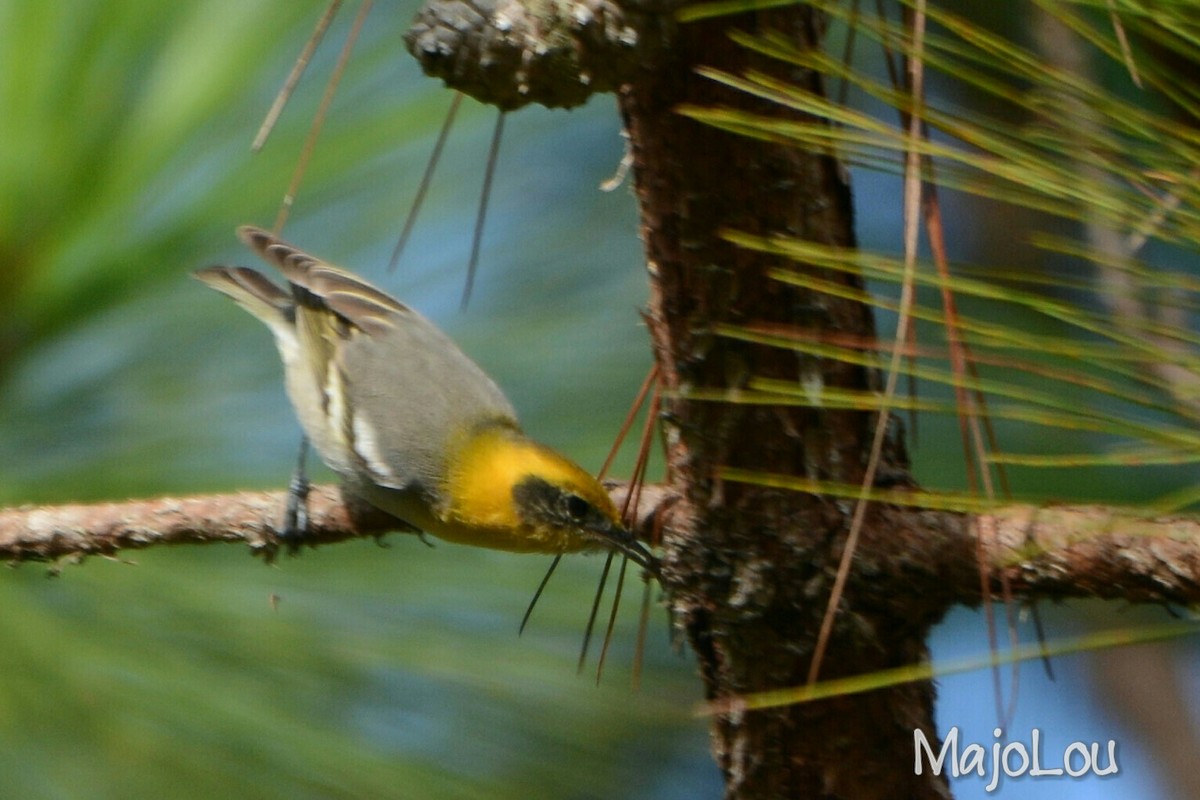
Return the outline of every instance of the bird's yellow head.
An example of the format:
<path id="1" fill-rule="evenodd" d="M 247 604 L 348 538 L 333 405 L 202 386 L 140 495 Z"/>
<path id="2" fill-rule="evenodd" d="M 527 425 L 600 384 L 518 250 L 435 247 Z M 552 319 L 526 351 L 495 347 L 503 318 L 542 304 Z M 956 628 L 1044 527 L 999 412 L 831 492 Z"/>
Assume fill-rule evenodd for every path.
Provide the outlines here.
<path id="1" fill-rule="evenodd" d="M 465 432 L 450 450 L 442 496 L 444 510 L 440 516 L 449 529 L 438 535 L 464 543 L 517 551 L 562 553 L 606 549 L 618 550 L 643 567 L 654 569 L 654 559 L 622 524 L 619 513 L 601 484 L 575 463 L 547 447 L 530 440 L 512 425 L 485 423 Z"/>

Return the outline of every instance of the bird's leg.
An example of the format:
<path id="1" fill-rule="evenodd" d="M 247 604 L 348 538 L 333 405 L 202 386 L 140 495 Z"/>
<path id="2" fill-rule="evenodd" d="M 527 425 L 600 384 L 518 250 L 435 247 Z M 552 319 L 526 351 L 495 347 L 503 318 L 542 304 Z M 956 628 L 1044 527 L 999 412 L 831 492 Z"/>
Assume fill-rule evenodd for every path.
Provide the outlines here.
<path id="1" fill-rule="evenodd" d="M 309 444 L 308 436 L 302 436 L 296 466 L 288 486 L 288 495 L 282 527 L 279 534 L 280 538 L 286 545 L 290 553 L 295 554 L 308 533 L 309 522 L 307 500 L 311 487 L 306 472 L 306 461 Z"/>

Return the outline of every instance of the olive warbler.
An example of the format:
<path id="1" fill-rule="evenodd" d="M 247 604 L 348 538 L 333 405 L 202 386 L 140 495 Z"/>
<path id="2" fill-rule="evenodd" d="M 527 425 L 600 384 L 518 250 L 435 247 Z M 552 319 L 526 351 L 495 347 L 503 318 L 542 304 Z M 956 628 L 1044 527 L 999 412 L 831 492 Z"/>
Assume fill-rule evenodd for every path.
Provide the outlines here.
<path id="1" fill-rule="evenodd" d="M 289 284 L 286 290 L 249 268 L 216 266 L 196 271 L 197 278 L 235 301 L 270 328 L 284 365 L 287 391 L 304 430 L 325 463 L 340 475 L 350 493 L 418 529 L 449 541 L 510 551 L 552 553 L 613 549 L 654 572 L 657 562 L 622 524 L 617 509 L 600 483 L 570 459 L 524 436 L 511 405 L 497 385 L 439 329 L 421 315 L 360 278 L 305 253 L 258 228 L 246 226 L 237 231 L 243 242 L 280 270 Z"/>

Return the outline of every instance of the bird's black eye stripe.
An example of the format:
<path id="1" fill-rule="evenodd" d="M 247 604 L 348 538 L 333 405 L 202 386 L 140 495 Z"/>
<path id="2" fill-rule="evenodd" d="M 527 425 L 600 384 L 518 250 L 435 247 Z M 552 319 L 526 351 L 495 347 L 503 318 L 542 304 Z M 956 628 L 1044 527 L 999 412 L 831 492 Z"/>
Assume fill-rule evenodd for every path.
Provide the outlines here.
<path id="1" fill-rule="evenodd" d="M 554 520 L 561 524 L 583 524 L 596 513 L 591 504 L 581 496 L 554 486 L 542 479 L 530 476 L 518 483 L 513 489 L 513 498 L 519 508 L 524 510 L 527 515 L 531 513 L 548 521 Z"/>
<path id="2" fill-rule="evenodd" d="M 569 490 L 555 486 L 540 478 L 528 476 L 513 487 L 513 499 L 522 517 L 531 521 L 547 522 L 572 528 L 589 529 L 596 527 L 604 527 L 609 524 L 603 513 L 584 497 Z"/>
<path id="3" fill-rule="evenodd" d="M 568 493 L 563 495 L 562 502 L 565 513 L 572 519 L 578 521 L 583 521 L 588 515 L 591 510 L 590 504 L 580 496 Z"/>

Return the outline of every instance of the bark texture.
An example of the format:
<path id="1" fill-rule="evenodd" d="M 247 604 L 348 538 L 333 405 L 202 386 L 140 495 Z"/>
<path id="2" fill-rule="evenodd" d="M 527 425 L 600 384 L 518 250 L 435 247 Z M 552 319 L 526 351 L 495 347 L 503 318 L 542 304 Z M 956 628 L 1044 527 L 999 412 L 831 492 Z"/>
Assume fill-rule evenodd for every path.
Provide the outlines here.
<path id="1" fill-rule="evenodd" d="M 651 334 L 668 390 L 696 387 L 738 389 L 754 376 L 859 391 L 876 386 L 876 376 L 859 367 L 716 336 L 715 324 L 777 324 L 868 339 L 874 335 L 872 315 L 863 305 L 780 284 L 766 275 L 780 261 L 731 246 L 721 235 L 729 229 L 761 235 L 782 234 L 842 247 L 854 247 L 851 196 L 839 164 L 828 156 L 735 136 L 681 117 L 679 106 L 730 107 L 790 120 L 799 115 L 728 89 L 695 73 L 700 65 L 739 75 L 753 69 L 819 91 L 820 75 L 757 56 L 729 39 L 730 30 L 771 31 L 812 48 L 820 44 L 820 20 L 812 8 L 795 7 L 683 25 L 669 47 L 637 73 L 619 94 L 633 153 L 634 173 L 651 280 Z M 679 513 L 688 521 L 667 542 L 665 577 L 676 613 L 700 659 L 708 696 L 713 699 L 804 683 L 853 506 L 833 499 L 718 480 L 719 468 L 728 466 L 855 483 L 861 479 L 875 416 L 860 412 L 677 401 L 668 405 L 672 485 L 684 499 Z M 802 797 L 876 798 L 948 796 L 943 778 L 913 775 L 912 732 L 919 727 L 933 742 L 933 685 L 922 683 L 800 706 L 723 715 L 714 723 L 714 750 L 731 798 Z M 877 581 L 860 571 L 844 599 L 822 677 L 835 677 L 894 667 L 926 657 L 925 635 L 944 610 L 943 604 L 896 604 L 891 581 Z M 892 476 L 906 474 L 902 445 L 893 438 L 882 470 Z M 864 533 L 863 550 L 886 533 L 877 513 Z M 828 274 L 825 278 L 862 287 L 857 278 Z"/>

